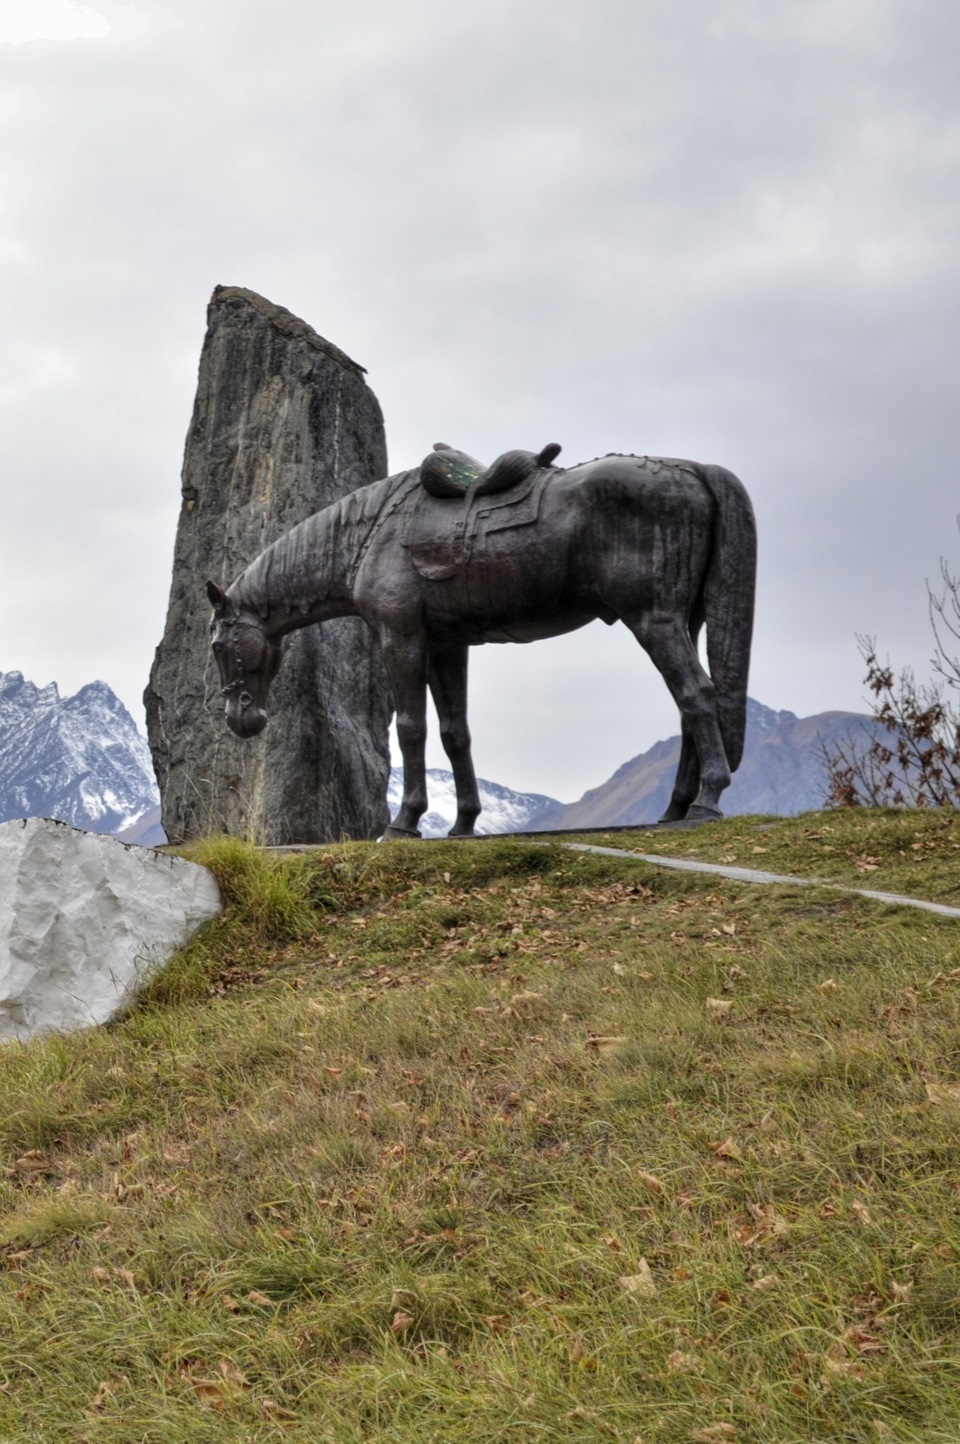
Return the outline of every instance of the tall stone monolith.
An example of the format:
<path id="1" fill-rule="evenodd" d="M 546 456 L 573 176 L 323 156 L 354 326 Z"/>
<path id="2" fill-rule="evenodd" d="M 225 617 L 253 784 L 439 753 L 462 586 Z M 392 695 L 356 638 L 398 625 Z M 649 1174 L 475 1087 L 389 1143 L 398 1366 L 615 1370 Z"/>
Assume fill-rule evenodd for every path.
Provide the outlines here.
<path id="1" fill-rule="evenodd" d="M 145 696 L 148 737 L 161 794 L 163 827 L 171 841 L 223 830 L 281 844 L 376 836 L 387 824 L 389 692 L 375 640 L 360 619 L 343 618 L 305 629 L 289 637 L 283 666 L 271 689 L 268 725 L 263 735 L 245 742 L 228 731 L 209 636 L 210 609 L 204 588 L 208 576 L 226 586 L 271 542 L 307 516 L 388 472 L 382 414 L 359 366 L 291 313 L 240 287 L 217 287 L 210 302 L 194 412 L 186 443 L 171 592 L 165 632 L 156 654 Z"/>

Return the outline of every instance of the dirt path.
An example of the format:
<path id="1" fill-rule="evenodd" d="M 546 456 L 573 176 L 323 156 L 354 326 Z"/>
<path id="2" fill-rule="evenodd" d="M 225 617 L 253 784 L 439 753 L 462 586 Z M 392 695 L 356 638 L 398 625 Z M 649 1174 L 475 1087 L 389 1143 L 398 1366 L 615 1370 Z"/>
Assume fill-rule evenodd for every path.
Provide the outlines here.
<path id="1" fill-rule="evenodd" d="M 634 852 L 597 845 L 570 842 L 560 845 L 573 850 L 642 861 L 657 866 L 683 871 L 714 875 L 751 884 L 785 884 L 828 888 L 844 893 L 857 895 L 888 905 L 906 906 L 953 918 L 960 918 L 960 908 L 897 894 L 847 886 L 814 878 L 791 876 L 744 868 L 659 855 Z"/>

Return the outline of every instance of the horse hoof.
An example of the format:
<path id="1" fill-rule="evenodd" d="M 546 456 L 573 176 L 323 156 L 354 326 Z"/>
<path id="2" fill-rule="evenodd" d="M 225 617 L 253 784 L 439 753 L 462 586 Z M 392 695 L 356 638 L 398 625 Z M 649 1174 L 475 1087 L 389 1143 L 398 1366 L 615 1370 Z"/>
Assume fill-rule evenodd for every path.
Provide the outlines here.
<path id="1" fill-rule="evenodd" d="M 684 820 L 689 823 L 699 823 L 719 821 L 723 819 L 723 814 L 720 809 L 707 806 L 702 804 L 694 803 L 689 808 Z"/>
<path id="2" fill-rule="evenodd" d="M 412 830 L 401 828 L 392 825 L 387 828 L 382 836 L 381 840 L 421 840 L 421 835 L 419 830 Z"/>

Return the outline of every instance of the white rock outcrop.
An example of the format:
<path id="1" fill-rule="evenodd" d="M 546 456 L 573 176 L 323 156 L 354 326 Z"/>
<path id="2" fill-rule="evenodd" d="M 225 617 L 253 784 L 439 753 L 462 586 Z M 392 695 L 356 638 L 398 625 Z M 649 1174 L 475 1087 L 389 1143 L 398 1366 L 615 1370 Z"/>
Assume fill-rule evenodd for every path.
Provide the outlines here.
<path id="1" fill-rule="evenodd" d="M 69 1031 L 107 1021 L 128 1004 L 147 979 L 208 920 L 220 913 L 219 887 L 210 871 L 188 861 L 123 843 L 107 835 L 82 832 L 50 819 L 33 818 L 0 823 L 0 1040 L 22 1039 L 47 1031 Z"/>

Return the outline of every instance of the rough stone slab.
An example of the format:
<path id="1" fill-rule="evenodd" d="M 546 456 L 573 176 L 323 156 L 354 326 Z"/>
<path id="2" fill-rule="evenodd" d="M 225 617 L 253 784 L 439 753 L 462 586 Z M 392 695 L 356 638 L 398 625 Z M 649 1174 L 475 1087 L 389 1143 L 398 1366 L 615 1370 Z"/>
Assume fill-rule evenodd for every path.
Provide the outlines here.
<path id="1" fill-rule="evenodd" d="M 187 861 L 123 843 L 107 835 L 82 832 L 50 819 L 33 818 L 0 824 L 0 1040 L 24 1039 L 43 1032 L 72 1030 L 105 1022 L 125 1008 L 150 976 L 207 921 L 219 914 L 221 903 L 218 885 L 209 870 Z"/>
<path id="2" fill-rule="evenodd" d="M 283 666 L 271 690 L 267 729 L 258 738 L 242 741 L 226 729 L 217 668 L 210 647 L 207 578 L 226 586 L 268 545 L 299 522 L 357 488 L 388 474 L 381 409 L 359 366 L 292 313 L 241 287 L 216 287 L 211 302 L 182 474 L 182 497 L 166 626 L 144 697 L 148 737 L 161 794 L 163 829 L 173 842 L 219 830 L 272 843 L 303 843 L 378 836 L 387 825 L 390 698 L 377 642 L 362 620 L 349 616 L 305 629 L 288 638 Z"/>

